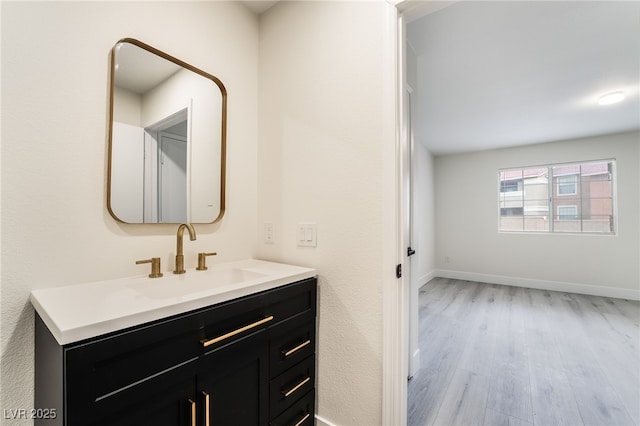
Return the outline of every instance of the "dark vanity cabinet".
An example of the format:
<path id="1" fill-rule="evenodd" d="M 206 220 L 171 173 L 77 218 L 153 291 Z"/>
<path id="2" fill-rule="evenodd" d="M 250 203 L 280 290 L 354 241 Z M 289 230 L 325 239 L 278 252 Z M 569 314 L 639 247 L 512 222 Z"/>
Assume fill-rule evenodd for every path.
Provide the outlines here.
<path id="1" fill-rule="evenodd" d="M 298 426 L 314 424 L 315 379 L 316 278 L 301 281 L 183 314 L 83 341 L 59 346 L 40 318 L 36 317 L 36 408 L 56 409 L 56 419 L 36 420 L 37 425 L 91 426 L 142 426 L 285 425 Z"/>

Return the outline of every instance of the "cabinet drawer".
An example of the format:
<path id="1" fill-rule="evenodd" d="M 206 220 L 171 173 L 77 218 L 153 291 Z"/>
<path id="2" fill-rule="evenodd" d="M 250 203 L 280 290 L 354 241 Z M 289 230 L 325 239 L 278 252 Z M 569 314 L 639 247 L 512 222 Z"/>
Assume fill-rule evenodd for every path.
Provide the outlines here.
<path id="1" fill-rule="evenodd" d="M 270 426 L 310 426 L 314 425 L 315 401 L 315 392 L 311 391 L 270 422 Z"/>
<path id="2" fill-rule="evenodd" d="M 257 294 L 231 302 L 218 305 L 202 313 L 202 327 L 199 339 L 208 343 L 207 351 L 226 344 L 251 332 L 275 325 L 294 316 L 309 316 L 315 317 L 316 305 L 316 278 L 307 280 L 277 288 L 269 291 Z"/>
<path id="3" fill-rule="evenodd" d="M 270 419 L 278 415 L 303 396 L 314 388 L 315 376 L 315 356 L 312 355 L 300 363 L 292 367 L 277 377 L 271 380 L 270 385 Z"/>
<path id="4" fill-rule="evenodd" d="M 270 373 L 271 377 L 275 377 L 292 366 L 300 362 L 315 352 L 315 319 L 312 319 L 301 325 L 298 321 L 293 320 L 285 322 L 271 329 L 270 348 Z"/>

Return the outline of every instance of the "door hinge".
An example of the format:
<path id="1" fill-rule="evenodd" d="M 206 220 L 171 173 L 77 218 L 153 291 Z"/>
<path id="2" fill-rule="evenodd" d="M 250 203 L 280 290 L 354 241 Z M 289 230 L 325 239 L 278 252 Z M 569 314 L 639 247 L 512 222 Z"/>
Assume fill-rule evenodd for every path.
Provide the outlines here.
<path id="1" fill-rule="evenodd" d="M 396 276 L 397 278 L 401 278 L 402 276 L 402 265 L 400 264 L 399 263 L 396 267 Z"/>

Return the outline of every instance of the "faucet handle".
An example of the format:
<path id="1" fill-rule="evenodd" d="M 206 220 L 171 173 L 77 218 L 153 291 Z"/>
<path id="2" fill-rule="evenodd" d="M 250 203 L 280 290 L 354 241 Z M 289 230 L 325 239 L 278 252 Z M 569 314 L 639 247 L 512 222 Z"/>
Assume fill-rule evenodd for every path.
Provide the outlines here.
<path id="1" fill-rule="evenodd" d="M 198 267 L 195 269 L 200 271 L 208 269 L 206 265 L 206 257 L 209 256 L 213 256 L 218 254 L 214 252 L 210 253 L 198 253 Z"/>
<path id="2" fill-rule="evenodd" d="M 151 263 L 151 272 L 148 276 L 151 278 L 158 278 L 163 276 L 162 272 L 160 272 L 161 270 L 161 260 L 158 256 L 153 258 L 144 260 L 140 260 L 136 261 L 136 264 L 140 264 Z"/>

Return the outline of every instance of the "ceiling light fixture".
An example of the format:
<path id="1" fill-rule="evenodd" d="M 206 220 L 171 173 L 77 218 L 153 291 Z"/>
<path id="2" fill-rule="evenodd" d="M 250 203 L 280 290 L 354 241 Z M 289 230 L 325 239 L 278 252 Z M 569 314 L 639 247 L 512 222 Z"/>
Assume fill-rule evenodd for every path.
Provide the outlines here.
<path id="1" fill-rule="evenodd" d="M 612 92 L 602 95 L 598 100 L 598 104 L 601 105 L 609 105 L 617 103 L 621 101 L 625 98 L 624 93 L 621 91 L 614 91 L 616 92 Z"/>

